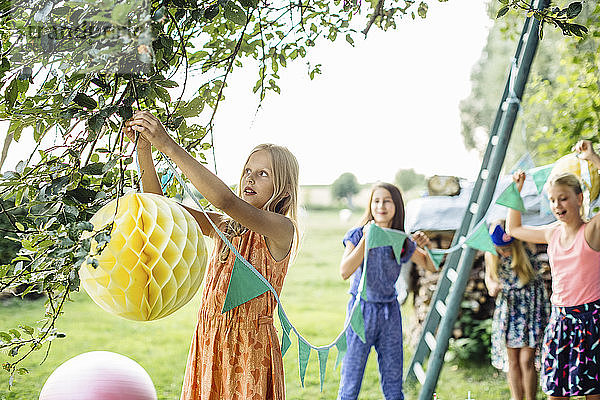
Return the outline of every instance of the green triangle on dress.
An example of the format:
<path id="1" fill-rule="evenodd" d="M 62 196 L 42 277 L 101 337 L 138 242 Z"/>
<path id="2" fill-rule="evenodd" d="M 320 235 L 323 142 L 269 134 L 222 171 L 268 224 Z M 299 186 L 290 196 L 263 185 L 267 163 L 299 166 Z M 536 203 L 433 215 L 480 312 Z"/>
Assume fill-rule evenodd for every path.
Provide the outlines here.
<path id="1" fill-rule="evenodd" d="M 231 275 L 222 313 L 226 312 L 270 290 L 269 287 L 254 273 L 237 257 L 236 257 Z"/>
<path id="2" fill-rule="evenodd" d="M 521 212 L 525 212 L 526 210 L 524 205 L 523 200 L 516 186 L 515 182 L 512 182 L 500 195 L 496 200 L 495 203 L 501 205 L 517 210 Z"/>

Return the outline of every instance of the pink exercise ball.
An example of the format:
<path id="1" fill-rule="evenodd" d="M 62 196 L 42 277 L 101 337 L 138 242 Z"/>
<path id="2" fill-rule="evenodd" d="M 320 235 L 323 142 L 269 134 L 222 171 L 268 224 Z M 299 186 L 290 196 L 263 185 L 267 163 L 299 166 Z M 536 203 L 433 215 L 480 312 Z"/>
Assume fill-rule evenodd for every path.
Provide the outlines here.
<path id="1" fill-rule="evenodd" d="M 40 394 L 39 400 L 156 400 L 157 396 L 153 383 L 149 375 L 139 364 L 127 357 L 116 353 L 104 351 L 92 351 L 75 356 L 58 367 L 50 376 L 45 383 Z"/>

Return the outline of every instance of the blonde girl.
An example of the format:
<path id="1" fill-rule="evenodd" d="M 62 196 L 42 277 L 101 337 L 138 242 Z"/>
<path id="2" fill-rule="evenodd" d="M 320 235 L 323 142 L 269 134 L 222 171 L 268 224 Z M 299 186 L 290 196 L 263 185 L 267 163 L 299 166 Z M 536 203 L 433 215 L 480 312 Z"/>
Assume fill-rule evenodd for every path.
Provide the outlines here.
<path id="1" fill-rule="evenodd" d="M 269 144 L 260 145 L 253 149 L 244 165 L 236 196 L 219 178 L 197 161 L 170 137 L 160 121 L 151 112 L 138 112 L 126 124 L 126 133 L 133 140 L 138 132 L 138 156 L 144 192 L 162 194 L 161 187 L 155 170 L 151 152 L 151 144 L 173 160 L 203 196 L 218 209 L 227 215 L 211 212 L 208 217 L 227 234 L 236 248 L 270 283 L 280 294 L 293 248 L 297 243 L 296 218 L 299 168 L 296 159 L 286 148 Z M 276 303 L 272 294 L 267 292 L 223 314 L 222 310 L 236 255 L 219 239 L 204 213 L 188 208 L 199 224 L 204 234 L 215 238 L 216 244 L 205 278 L 201 305 L 188 359 L 181 396 L 182 400 L 202 399 L 206 400 L 285 399 L 283 364 L 277 335 L 273 322 L 273 313 Z"/>
<path id="2" fill-rule="evenodd" d="M 507 225 L 508 233 L 521 240 L 534 243 L 547 243 L 552 277 L 552 310 L 549 323 L 546 327 L 542 350 L 542 360 L 541 381 L 542 389 L 552 400 L 569 398 L 573 396 L 584 396 L 588 400 L 600 400 L 600 213 L 587 222 L 582 215 L 583 195 L 580 181 L 574 174 L 566 173 L 548 178 L 547 189 L 551 209 L 557 221 L 551 224 L 537 227 L 522 226 L 520 212 L 512 209 L 508 212 Z M 594 151 L 590 141 L 584 140 L 578 142 L 574 147 L 580 158 L 591 161 L 600 168 L 600 158 Z M 526 175 L 520 171 L 512 176 L 520 191 Z"/>
<path id="3" fill-rule="evenodd" d="M 416 232 L 412 237 L 405 240 L 401 255 L 401 262 L 397 263 L 391 246 L 373 248 L 369 250 L 368 266 L 366 280 L 368 301 L 360 300 L 364 321 L 366 343 L 363 343 L 350 326 L 347 332 L 347 351 L 343 359 L 338 399 L 342 400 L 357 399 L 361 386 L 367 359 L 372 346 L 377 351 L 382 390 L 386 400 L 399 400 L 404 399 L 402 388 L 403 356 L 401 319 L 395 284 L 400 272 L 402 264 L 410 260 L 431 271 L 435 271 L 435 265 L 426 251 L 421 248 L 429 244 L 429 239 L 421 232 Z M 404 231 L 404 206 L 400 190 L 394 185 L 387 183 L 377 183 L 372 189 L 367 209 L 359 227 L 351 229 L 343 238 L 345 249 L 340 265 L 340 274 L 344 280 L 351 278 L 350 292 L 351 296 L 348 306 L 349 313 L 356 298 L 363 270 L 362 266 L 365 248 L 364 228 L 368 224 Z"/>
<path id="4" fill-rule="evenodd" d="M 501 370 L 506 371 L 512 400 L 535 400 L 538 385 L 535 364 L 536 351 L 540 349 L 544 331 L 548 318 L 548 301 L 541 274 L 541 263 L 537 262 L 527 250 L 521 241 L 510 236 L 504 231 L 504 221 L 500 220 L 491 224 L 489 233 L 499 255 L 485 252 L 485 282 L 490 296 L 497 297 L 492 326 L 492 347 L 491 351 L 492 365 Z"/>

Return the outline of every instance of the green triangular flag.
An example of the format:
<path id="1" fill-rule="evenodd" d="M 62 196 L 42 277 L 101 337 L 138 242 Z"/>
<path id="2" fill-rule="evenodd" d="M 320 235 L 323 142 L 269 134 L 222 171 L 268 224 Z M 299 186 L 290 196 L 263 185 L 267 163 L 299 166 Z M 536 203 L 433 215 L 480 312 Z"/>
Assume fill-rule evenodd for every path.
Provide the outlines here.
<path id="1" fill-rule="evenodd" d="M 267 285 L 257 276 L 236 256 L 222 312 L 222 314 L 268 291 L 269 289 Z"/>
<path id="2" fill-rule="evenodd" d="M 304 387 L 304 379 L 310 354 L 310 350 L 311 350 L 310 346 L 299 337 L 298 336 L 299 366 L 299 371 L 302 387 Z"/>
<path id="3" fill-rule="evenodd" d="M 427 251 L 433 262 L 437 270 L 438 269 L 439 269 L 441 263 L 445 255 L 445 253 L 437 251 L 432 250 L 428 248 L 427 247 Z"/>
<path id="4" fill-rule="evenodd" d="M 350 321 L 350 325 L 354 331 L 359 337 L 363 343 L 366 343 L 364 324 L 364 320 L 362 310 L 359 300 L 357 298 L 358 303 L 354 309 Z"/>
<path id="5" fill-rule="evenodd" d="M 337 369 L 338 366 L 341 362 L 347 350 L 347 346 L 346 333 L 345 330 L 335 344 L 337 348 L 338 352 L 334 369 Z"/>
<path id="6" fill-rule="evenodd" d="M 290 341 L 289 335 L 292 325 L 282 311 L 281 307 L 282 306 L 278 305 L 278 313 L 280 321 L 282 328 L 282 338 L 281 349 L 282 357 L 285 355 L 291 344 L 291 339 Z"/>
<path id="7" fill-rule="evenodd" d="M 555 164 L 550 164 L 544 166 L 533 168 L 528 170 L 528 174 L 532 176 L 537 190 L 540 195 L 543 191 L 543 187 L 549 176 Z"/>
<path id="8" fill-rule="evenodd" d="M 319 349 L 317 350 L 319 362 L 320 376 L 320 390 L 322 393 L 323 385 L 325 378 L 326 367 L 328 356 L 329 350 L 328 348 L 326 349 Z"/>
<path id="9" fill-rule="evenodd" d="M 500 194 L 500 196 L 496 199 L 495 203 L 501 205 L 523 212 L 526 212 L 525 207 L 523 201 L 514 181 Z"/>
<path id="10" fill-rule="evenodd" d="M 386 228 L 382 228 L 374 224 L 371 224 L 367 237 L 367 241 L 366 245 L 367 249 L 386 246 L 392 246 L 397 263 L 400 263 L 401 256 L 401 252 L 404 242 L 408 235 L 402 231 Z"/>
<path id="11" fill-rule="evenodd" d="M 484 251 L 490 252 L 495 255 L 497 254 L 495 247 L 488 232 L 488 229 L 483 222 L 477 229 L 477 230 L 468 235 L 468 239 L 464 243 L 470 247 Z"/>
<path id="12" fill-rule="evenodd" d="M 369 225 L 366 235 L 365 251 L 363 265 L 363 275 L 358 290 L 362 299 L 367 300 L 367 292 L 365 279 L 366 275 L 366 268 L 368 257 L 368 251 L 372 248 L 387 246 L 392 246 L 397 263 L 400 263 L 402 249 L 404 242 L 408 235 L 402 231 L 380 227 L 373 223 Z"/>

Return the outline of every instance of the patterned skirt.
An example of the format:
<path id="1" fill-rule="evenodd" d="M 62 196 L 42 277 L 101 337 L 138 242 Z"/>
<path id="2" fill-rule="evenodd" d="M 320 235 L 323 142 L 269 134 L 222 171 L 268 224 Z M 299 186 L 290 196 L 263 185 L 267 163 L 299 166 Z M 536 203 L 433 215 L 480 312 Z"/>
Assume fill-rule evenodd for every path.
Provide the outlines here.
<path id="1" fill-rule="evenodd" d="M 536 349 L 536 365 L 539 365 L 539 352 L 543 340 L 544 332 L 550 312 L 549 302 L 541 279 L 536 279 L 524 287 L 517 289 L 503 290 L 497 299 L 492 323 L 491 350 L 491 364 L 499 370 L 508 371 L 508 358 L 506 348 L 522 348 L 527 347 Z"/>
<path id="2" fill-rule="evenodd" d="M 542 368 L 541 381 L 542 389 L 547 395 L 556 396 L 575 396 L 600 394 L 600 299 L 594 302 L 572 307 L 565 307 L 553 306 L 550 320 L 545 332 L 542 354 Z"/>

